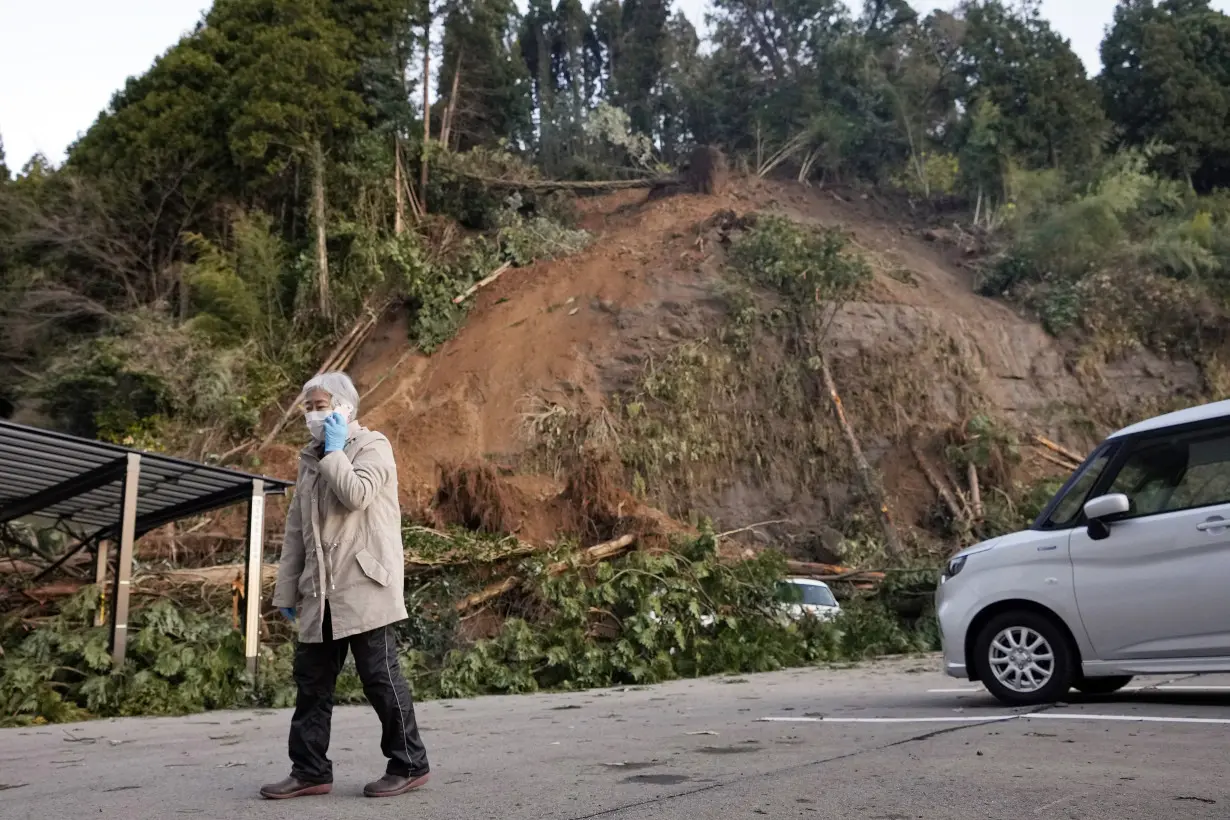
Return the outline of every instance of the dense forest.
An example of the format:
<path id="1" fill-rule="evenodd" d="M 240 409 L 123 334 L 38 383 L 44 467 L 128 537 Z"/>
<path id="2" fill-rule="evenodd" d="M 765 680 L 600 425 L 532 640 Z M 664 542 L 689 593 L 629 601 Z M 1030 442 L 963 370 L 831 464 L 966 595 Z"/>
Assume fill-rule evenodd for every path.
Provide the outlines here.
<path id="1" fill-rule="evenodd" d="M 57 169 L 37 155 L 15 172 L 0 163 L 0 416 L 26 411 L 74 433 L 219 459 L 257 432 L 261 415 L 313 370 L 360 313 L 395 298 L 412 311 L 412 341 L 428 352 L 455 329 L 463 315 L 451 298 L 504 262 L 517 265 L 577 249 L 586 237 L 571 227 L 568 200 L 519 181 L 646 179 L 677 169 L 694 145 L 719 146 L 741 172 L 823 185 L 864 185 L 895 194 L 918 213 L 948 213 L 991 249 L 980 277 L 984 293 L 1011 297 L 1040 316 L 1049 332 L 1083 334 L 1110 353 L 1139 346 L 1194 358 L 1215 381 L 1227 318 L 1230 200 L 1221 192 L 1230 174 L 1230 19 L 1203 0 L 1121 0 L 1101 48 L 1105 70 L 1094 79 L 1034 3 L 972 0 L 922 16 L 904 0 L 866 0 L 854 10 L 839 0 L 712 0 L 707 38 L 663 0 L 531 0 L 524 13 L 508 0 L 218 0 L 195 29 L 122 88 Z"/>

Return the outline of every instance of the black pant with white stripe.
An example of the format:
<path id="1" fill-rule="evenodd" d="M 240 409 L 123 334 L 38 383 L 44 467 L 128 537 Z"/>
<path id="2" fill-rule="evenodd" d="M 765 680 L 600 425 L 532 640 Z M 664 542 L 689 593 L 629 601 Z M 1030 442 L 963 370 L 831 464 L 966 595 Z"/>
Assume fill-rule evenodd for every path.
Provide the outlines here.
<path id="1" fill-rule="evenodd" d="M 429 772 L 427 755 L 419 734 L 409 687 L 399 667 L 391 627 L 384 627 L 337 640 L 333 640 L 330 610 L 326 602 L 322 643 L 297 643 L 294 664 L 294 677 L 298 690 L 295 710 L 290 729 L 289 748 L 293 776 L 306 783 L 331 783 L 333 778 L 332 763 L 327 756 L 336 681 L 349 651 L 354 655 L 357 671 L 367 698 L 376 711 L 382 725 L 381 750 L 388 759 L 387 773 L 407 777 L 416 777 Z"/>

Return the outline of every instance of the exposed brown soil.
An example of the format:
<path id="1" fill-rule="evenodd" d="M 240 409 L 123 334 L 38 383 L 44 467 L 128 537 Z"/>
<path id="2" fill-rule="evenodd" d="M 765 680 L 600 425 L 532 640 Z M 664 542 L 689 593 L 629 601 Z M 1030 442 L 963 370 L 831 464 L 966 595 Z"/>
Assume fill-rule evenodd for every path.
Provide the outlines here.
<path id="1" fill-rule="evenodd" d="M 907 450 L 899 446 L 905 435 L 920 428 L 935 453 L 946 430 L 967 420 L 974 399 L 1021 429 L 1036 430 L 1082 451 L 1107 430 L 1095 423 L 1123 409 L 1105 406 L 1104 379 L 1111 379 L 1129 403 L 1193 393 L 1200 383 L 1195 367 L 1144 355 L 1093 368 L 1008 305 L 975 294 L 961 248 L 933 241 L 892 216 L 890 206 L 868 198 L 785 184 L 733 179 L 712 195 L 686 194 L 648 202 L 644 191 L 629 191 L 581 201 L 582 224 L 596 236 L 591 248 L 570 258 L 510 271 L 480 293 L 462 331 L 430 358 L 409 352 L 405 316 L 387 316 L 350 368 L 364 397 L 362 415 L 366 424 L 389 435 L 398 457 L 403 505 L 410 511 L 436 507 L 448 520 L 519 529 L 522 537 L 547 539 L 564 529 L 593 542 L 638 522 L 662 532 L 670 518 L 637 501 L 621 483 L 618 467 L 582 460 L 578 474 L 526 476 L 525 414 L 537 400 L 590 410 L 606 407 L 612 394 L 629 389 L 652 362 L 682 343 L 710 338 L 726 315 L 718 294 L 724 255 L 717 236 L 741 215 L 760 210 L 780 212 L 804 223 L 843 227 L 877 272 L 869 295 L 840 309 L 827 339 L 838 388 L 869 457 L 882 473 L 897 520 L 917 525 L 936 499 Z M 776 464 L 770 473 L 725 476 L 720 491 L 697 491 L 688 508 L 712 517 L 720 529 L 780 518 L 792 523 L 766 529 L 779 541 L 825 534 L 825 526 L 851 490 L 842 486 L 804 486 L 791 464 Z M 268 472 L 293 476 L 293 451 L 265 453 Z M 466 482 L 448 465 L 468 465 Z"/>

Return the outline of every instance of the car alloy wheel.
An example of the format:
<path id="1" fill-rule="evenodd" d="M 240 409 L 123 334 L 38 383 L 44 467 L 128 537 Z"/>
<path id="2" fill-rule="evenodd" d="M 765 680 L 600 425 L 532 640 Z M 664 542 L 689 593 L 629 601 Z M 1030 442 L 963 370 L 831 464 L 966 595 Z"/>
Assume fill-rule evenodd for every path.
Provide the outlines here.
<path id="1" fill-rule="evenodd" d="M 987 661 L 996 681 L 1013 693 L 1028 694 L 1043 688 L 1051 681 L 1055 671 L 1055 653 L 1047 639 L 1038 632 L 1029 627 L 1017 625 L 1005 628 L 998 632 L 990 642 Z"/>

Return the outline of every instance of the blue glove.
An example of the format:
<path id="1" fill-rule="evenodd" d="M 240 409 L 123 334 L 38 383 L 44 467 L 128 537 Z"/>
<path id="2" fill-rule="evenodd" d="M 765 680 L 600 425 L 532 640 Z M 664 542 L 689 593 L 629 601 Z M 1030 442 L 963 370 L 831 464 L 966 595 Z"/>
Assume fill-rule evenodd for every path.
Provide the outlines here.
<path id="1" fill-rule="evenodd" d="M 289 621 L 294 622 L 296 617 L 296 610 L 293 608 L 281 607 L 280 611 Z"/>
<path id="2" fill-rule="evenodd" d="M 326 454 L 344 449 L 348 436 L 348 426 L 339 414 L 333 413 L 325 420 L 324 437 L 324 449 Z"/>

